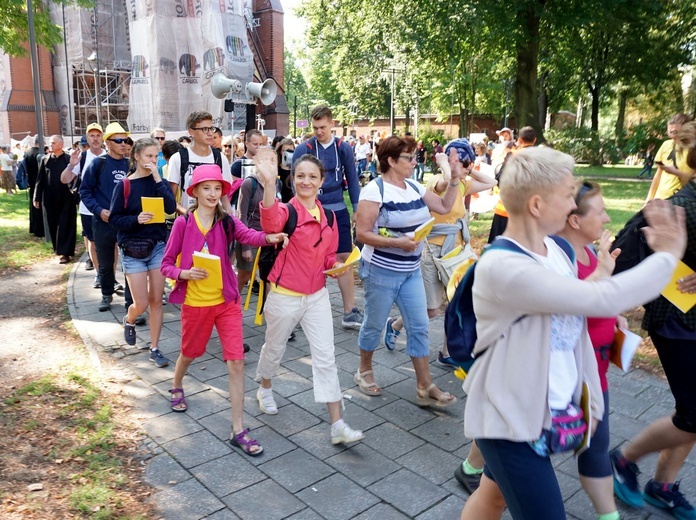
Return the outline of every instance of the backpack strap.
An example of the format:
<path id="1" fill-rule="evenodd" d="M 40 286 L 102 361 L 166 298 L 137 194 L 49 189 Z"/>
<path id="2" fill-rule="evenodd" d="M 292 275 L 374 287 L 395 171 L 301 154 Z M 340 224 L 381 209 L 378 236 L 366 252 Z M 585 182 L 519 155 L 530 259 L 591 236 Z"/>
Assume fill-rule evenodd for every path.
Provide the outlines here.
<path id="1" fill-rule="evenodd" d="M 79 161 L 80 167 L 80 175 L 84 175 L 84 169 L 86 161 L 87 151 L 82 151 L 80 157 L 80 163 Z"/>
<path id="2" fill-rule="evenodd" d="M 575 264 L 576 258 L 575 251 L 572 246 L 565 238 L 555 235 L 551 235 L 550 237 L 564 252 L 570 260 L 571 264 Z"/>
<path id="3" fill-rule="evenodd" d="M 125 177 L 122 181 L 123 183 L 124 209 L 128 209 L 128 199 L 130 195 L 131 189 L 131 183 L 129 178 Z"/>
<path id="4" fill-rule="evenodd" d="M 100 177 L 105 168 L 106 160 L 107 155 L 102 155 L 94 159 L 93 163 L 95 164 L 94 169 L 95 185 L 99 186 Z"/>
<path id="5" fill-rule="evenodd" d="M 182 195 L 184 194 L 185 177 L 188 172 L 189 162 L 189 155 L 187 147 L 181 147 L 178 152 L 180 157 L 180 178 L 179 189 Z"/>

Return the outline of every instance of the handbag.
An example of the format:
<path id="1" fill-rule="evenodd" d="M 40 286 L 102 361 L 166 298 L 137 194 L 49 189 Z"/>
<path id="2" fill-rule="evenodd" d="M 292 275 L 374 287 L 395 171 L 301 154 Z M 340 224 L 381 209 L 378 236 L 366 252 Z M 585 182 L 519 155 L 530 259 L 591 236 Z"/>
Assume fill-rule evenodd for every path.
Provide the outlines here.
<path id="1" fill-rule="evenodd" d="M 542 456 L 570 451 L 574 451 L 581 446 L 588 427 L 583 410 L 578 406 L 571 402 L 565 410 L 551 410 L 551 416 L 552 420 L 550 428 L 542 431 L 540 438 L 533 442 L 528 443 L 536 453 Z"/>
<path id="2" fill-rule="evenodd" d="M 431 254 L 433 261 L 438 272 L 438 275 L 443 285 L 447 287 L 449 281 L 453 273 L 459 265 L 468 261 L 477 259 L 477 256 L 468 242 L 457 255 L 445 259 L 436 257 L 432 254 L 432 250 L 427 240 L 426 239 L 426 244 Z"/>
<path id="3" fill-rule="evenodd" d="M 153 239 L 147 238 L 143 238 L 133 237 L 135 238 L 130 238 L 121 243 L 120 247 L 125 255 L 135 259 L 144 259 L 150 256 L 157 242 Z"/>

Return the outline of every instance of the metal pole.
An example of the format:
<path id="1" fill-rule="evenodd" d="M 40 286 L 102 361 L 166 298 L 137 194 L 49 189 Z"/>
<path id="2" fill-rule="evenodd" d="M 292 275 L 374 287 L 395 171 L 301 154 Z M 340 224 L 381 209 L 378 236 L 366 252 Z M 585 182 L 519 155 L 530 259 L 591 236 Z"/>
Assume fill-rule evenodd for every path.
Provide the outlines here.
<path id="1" fill-rule="evenodd" d="M 395 131 L 394 110 L 394 90 L 395 74 L 395 70 L 393 67 L 391 70 L 391 83 L 390 106 L 390 123 L 391 135 L 394 135 Z"/>
<path id="2" fill-rule="evenodd" d="M 294 98 L 293 113 L 294 122 L 293 131 L 293 138 L 296 138 L 297 134 L 297 96 L 295 94 Z"/>
<path id="3" fill-rule="evenodd" d="M 35 30 L 34 23 L 34 12 L 32 0 L 27 0 L 27 6 L 29 33 L 30 50 L 33 86 L 33 90 L 35 105 L 35 112 L 38 140 L 39 151 L 43 151 L 44 142 L 43 141 L 43 117 L 42 113 L 43 101 L 40 94 L 39 73 Z"/>
<path id="4" fill-rule="evenodd" d="M 97 123 L 103 127 L 102 120 L 101 86 L 100 83 L 101 79 L 99 53 L 99 40 L 98 29 L 99 25 L 98 20 L 97 2 L 95 2 L 94 14 L 95 32 L 95 45 L 96 65 L 95 78 L 95 87 L 96 97 L 95 99 L 97 111 Z"/>
<path id="5" fill-rule="evenodd" d="M 65 11 L 65 6 L 63 3 L 62 7 L 63 27 L 63 34 L 65 58 L 66 78 L 66 87 L 67 91 L 66 93 L 68 105 L 69 133 L 71 137 L 70 141 L 72 142 L 72 137 L 74 133 L 74 128 L 72 120 L 72 108 L 73 104 L 71 101 L 72 94 L 72 90 L 70 87 L 70 80 L 69 63 L 67 47 L 66 29 L 65 28 L 66 24 Z"/>

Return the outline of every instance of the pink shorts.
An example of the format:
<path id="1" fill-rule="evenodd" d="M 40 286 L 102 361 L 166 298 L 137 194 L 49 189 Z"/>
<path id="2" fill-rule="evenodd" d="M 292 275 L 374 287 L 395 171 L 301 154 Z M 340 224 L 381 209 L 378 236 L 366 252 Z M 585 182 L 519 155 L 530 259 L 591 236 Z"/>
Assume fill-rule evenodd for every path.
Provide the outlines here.
<path id="1" fill-rule="evenodd" d="M 196 307 L 183 304 L 181 310 L 181 323 L 182 335 L 181 352 L 185 357 L 196 358 L 204 354 L 214 325 L 218 333 L 222 347 L 224 360 L 244 360 L 243 343 L 243 317 L 240 300 L 224 303 L 214 306 Z"/>

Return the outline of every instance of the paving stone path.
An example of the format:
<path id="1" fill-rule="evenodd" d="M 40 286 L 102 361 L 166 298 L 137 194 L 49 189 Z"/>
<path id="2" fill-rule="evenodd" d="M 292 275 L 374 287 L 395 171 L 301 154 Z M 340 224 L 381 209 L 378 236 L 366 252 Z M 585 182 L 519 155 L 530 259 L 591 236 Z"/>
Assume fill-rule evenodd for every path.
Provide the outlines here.
<path id="1" fill-rule="evenodd" d="M 365 440 L 348 448 L 330 444 L 327 408 L 314 402 L 308 343 L 300 329 L 296 340 L 289 344 L 273 388 L 280 411 L 275 417 L 260 413 L 255 397 L 258 384 L 253 381 L 265 326 L 255 326 L 252 310 L 245 312 L 245 341 L 252 347 L 245 360 L 245 424 L 265 448 L 262 457 L 246 457 L 228 443 L 231 427 L 226 368 L 216 333 L 208 344 L 208 353 L 193 363 L 184 382 L 189 408 L 186 414 L 170 412 L 168 396 L 180 342 L 179 307 L 166 304 L 160 348 L 173 364 L 160 370 L 148 361 L 147 351 L 127 346 L 122 336 L 123 298 L 116 295 L 110 312 L 97 312 L 101 292 L 91 287 L 93 272 L 84 271 L 84 258 L 73 267 L 68 286 L 68 302 L 73 322 L 91 352 L 109 351 L 132 377 L 122 388 L 132 403 L 135 416 L 141 418 L 151 456 L 145 478 L 158 491 L 153 495 L 162 517 L 169 520 L 224 519 L 366 519 L 384 520 L 410 518 L 421 520 L 458 519 L 467 495 L 452 475 L 469 450 L 469 441 L 463 436 L 463 412 L 466 399 L 459 380 L 435 362 L 443 331 L 442 319 L 431 320 L 431 372 L 435 384 L 459 397 L 459 402 L 442 412 L 425 409 L 415 405 L 415 376 L 402 335 L 394 352 L 379 348 L 374 357 L 376 378 L 385 391 L 378 398 L 362 395 L 352 380 L 358 365 L 357 331 L 343 329 L 340 325 L 342 304 L 336 282 L 329 281 L 333 312 L 336 354 L 339 377 L 346 399 L 345 418 L 353 427 L 365 430 Z M 625 375 L 614 368 L 610 372 L 612 448 L 631 438 L 653 420 L 670 413 L 674 403 L 666 383 L 638 369 Z M 555 463 L 569 519 L 591 520 L 595 518 L 589 499 L 581 489 L 573 457 L 557 457 Z M 696 455 L 692 453 L 681 473 L 683 492 L 696 501 Z M 624 520 L 671 518 L 650 506 L 640 512 L 619 505 Z M 641 462 L 644 483 L 654 468 L 655 455 Z M 138 328 L 138 345 L 146 346 L 150 335 L 147 326 Z M 362 288 L 356 288 L 356 300 L 362 308 Z"/>

